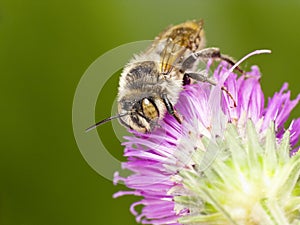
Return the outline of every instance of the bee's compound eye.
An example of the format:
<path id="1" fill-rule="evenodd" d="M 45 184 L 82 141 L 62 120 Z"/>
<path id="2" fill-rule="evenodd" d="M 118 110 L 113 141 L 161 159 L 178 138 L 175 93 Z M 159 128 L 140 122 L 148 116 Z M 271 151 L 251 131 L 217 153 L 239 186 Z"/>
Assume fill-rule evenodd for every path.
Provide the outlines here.
<path id="1" fill-rule="evenodd" d="M 142 101 L 142 108 L 144 116 L 152 120 L 155 119 L 157 119 L 159 117 L 159 113 L 157 108 L 153 102 L 147 98 L 144 98 Z"/>

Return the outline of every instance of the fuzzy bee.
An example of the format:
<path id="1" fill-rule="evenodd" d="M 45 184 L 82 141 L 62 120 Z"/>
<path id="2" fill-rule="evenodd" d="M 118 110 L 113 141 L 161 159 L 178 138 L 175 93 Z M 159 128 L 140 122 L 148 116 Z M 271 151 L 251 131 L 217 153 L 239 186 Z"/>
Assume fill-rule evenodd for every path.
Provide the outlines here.
<path id="1" fill-rule="evenodd" d="M 171 114 L 181 124 L 181 118 L 174 108 L 184 85 L 190 84 L 191 80 L 205 82 L 215 85 L 214 81 L 208 78 L 203 71 L 198 71 L 197 67 L 199 60 L 207 60 L 211 58 L 219 60 L 224 60 L 233 65 L 234 63 L 230 57 L 221 54 L 218 48 L 205 48 L 205 40 L 203 28 L 203 20 L 198 21 L 190 21 L 174 26 L 170 26 L 157 37 L 149 48 L 141 54 L 134 57 L 125 67 L 120 77 L 118 93 L 118 114 L 114 116 L 101 121 L 90 127 L 86 130 L 88 131 L 106 122 L 116 118 L 126 127 L 143 133 L 152 131 L 164 117 L 166 113 Z"/>

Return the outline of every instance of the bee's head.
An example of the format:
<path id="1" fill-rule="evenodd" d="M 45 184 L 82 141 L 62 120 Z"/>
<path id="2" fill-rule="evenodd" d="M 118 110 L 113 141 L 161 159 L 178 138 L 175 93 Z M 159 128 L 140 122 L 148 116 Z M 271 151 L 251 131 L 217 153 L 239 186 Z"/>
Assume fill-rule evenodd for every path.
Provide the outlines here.
<path id="1" fill-rule="evenodd" d="M 159 120 L 164 116 L 166 109 L 162 98 L 158 97 L 144 97 L 138 100 L 119 100 L 119 106 L 118 110 L 120 115 L 128 114 L 119 118 L 119 119 L 122 124 L 127 127 L 143 133 L 152 131 L 157 125 Z"/>
<path id="2" fill-rule="evenodd" d="M 86 129 L 86 131 L 92 130 L 96 127 L 113 119 L 119 119 L 121 123 L 126 127 L 137 131 L 143 133 L 151 132 L 157 125 L 158 127 L 158 123 L 164 116 L 166 111 L 172 115 L 181 124 L 181 119 L 174 109 L 172 104 L 169 100 L 166 95 L 153 97 L 151 96 L 144 96 L 136 99 L 137 96 L 131 95 L 130 98 L 121 98 L 118 102 L 118 115 L 110 117 L 101 121 Z"/>

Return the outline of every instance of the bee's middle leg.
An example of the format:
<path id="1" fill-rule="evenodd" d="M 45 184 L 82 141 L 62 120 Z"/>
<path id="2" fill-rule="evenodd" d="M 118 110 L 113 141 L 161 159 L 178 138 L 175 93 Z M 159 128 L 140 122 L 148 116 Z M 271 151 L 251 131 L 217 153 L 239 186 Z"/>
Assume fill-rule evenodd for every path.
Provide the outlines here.
<path id="1" fill-rule="evenodd" d="M 216 86 L 216 82 L 208 77 L 207 76 L 205 71 L 201 71 L 198 73 L 191 72 L 189 73 L 185 73 L 184 76 L 191 78 L 198 81 L 208 83 L 214 86 Z M 237 106 L 236 102 L 232 95 L 227 89 L 225 86 L 222 86 L 221 89 L 223 91 L 228 95 L 233 102 L 235 107 Z"/>
<path id="2" fill-rule="evenodd" d="M 215 86 L 216 84 L 216 82 L 208 77 L 207 74 L 208 73 L 204 70 L 202 71 L 196 72 L 192 72 L 184 73 L 183 82 L 184 85 L 187 85 L 191 83 L 191 79 L 202 82 L 208 83 Z"/>

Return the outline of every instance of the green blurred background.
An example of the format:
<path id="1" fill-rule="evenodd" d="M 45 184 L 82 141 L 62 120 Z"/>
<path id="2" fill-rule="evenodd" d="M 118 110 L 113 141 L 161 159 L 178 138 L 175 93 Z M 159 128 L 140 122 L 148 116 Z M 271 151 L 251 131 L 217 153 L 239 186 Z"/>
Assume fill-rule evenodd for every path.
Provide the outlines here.
<path id="1" fill-rule="evenodd" d="M 152 39 L 168 25 L 183 22 L 189 19 L 205 18 L 205 28 L 209 46 L 218 46 L 226 53 L 238 59 L 252 50 L 266 48 L 271 49 L 273 54 L 253 57 L 241 66 L 248 69 L 251 64 L 258 64 L 263 74 L 262 85 L 266 96 L 272 95 L 285 81 L 289 82 L 293 98 L 299 93 L 300 11 L 300 0 L 290 1 L 230 1 L 168 0 L 160 1 L 124 0 L 120 1 L 46 0 L 0 0 L 0 16 L 1 132 L 0 173 L 0 225 L 63 225 L 67 224 L 78 225 L 92 225 L 97 224 L 118 225 L 135 224 L 135 219 L 129 212 L 129 206 L 136 198 L 126 196 L 118 199 L 112 199 L 112 193 L 125 188 L 121 185 L 116 186 L 96 173 L 85 161 L 78 150 L 72 129 L 72 103 L 75 90 L 80 78 L 92 62 L 103 53 L 119 45 L 134 41 Z M 96 119 L 104 118 L 109 115 L 112 101 L 117 92 L 118 73 L 108 81 L 103 94 L 106 98 L 98 101 Z M 113 134 L 111 124 L 106 124 L 98 129 L 104 144 L 116 158 L 122 159 L 122 149 L 118 140 Z M 291 113 L 293 117 L 299 117 L 300 111 L 299 107 Z"/>

